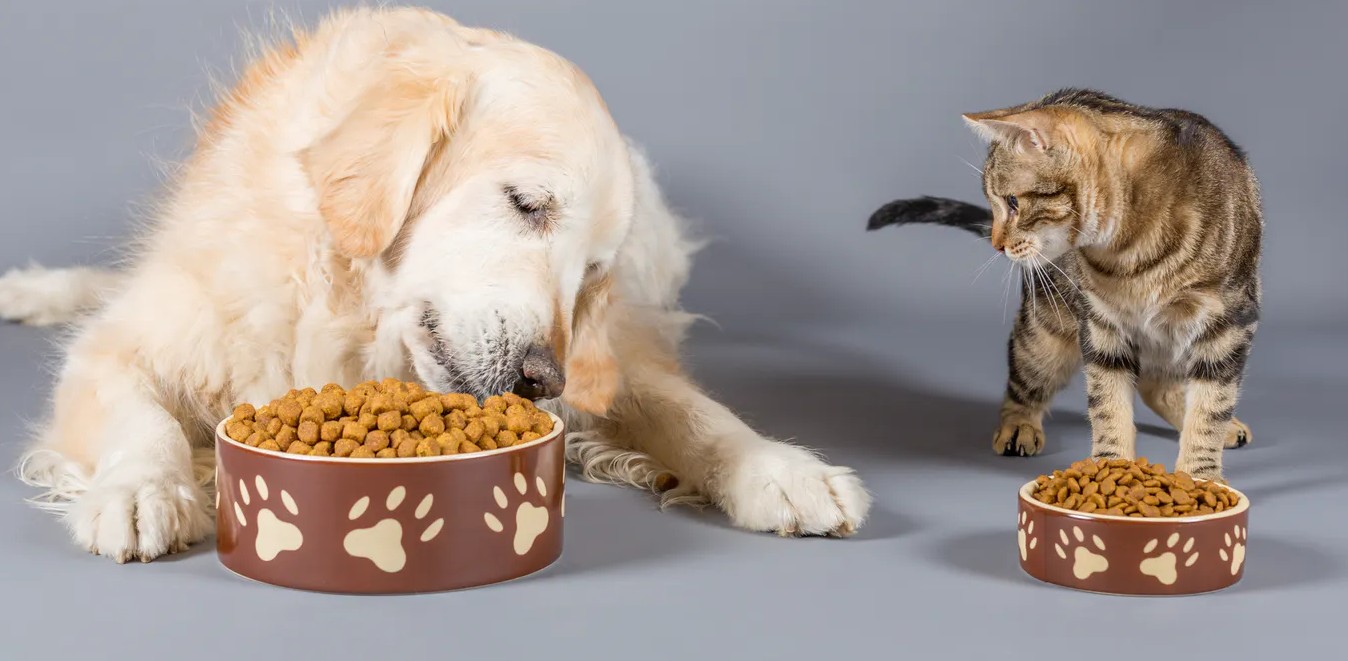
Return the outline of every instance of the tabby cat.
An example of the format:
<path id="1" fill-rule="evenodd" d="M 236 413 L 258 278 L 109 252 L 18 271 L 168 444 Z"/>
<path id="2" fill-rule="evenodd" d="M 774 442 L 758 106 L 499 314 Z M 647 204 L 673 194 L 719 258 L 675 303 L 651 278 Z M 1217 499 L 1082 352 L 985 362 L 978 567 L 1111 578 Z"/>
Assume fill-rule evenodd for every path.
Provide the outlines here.
<path id="1" fill-rule="evenodd" d="M 1202 478 L 1221 479 L 1223 447 L 1241 447 L 1252 439 L 1249 428 L 1233 416 L 1260 309 L 1261 288 L 1259 270 L 1262 217 L 1259 186 L 1242 150 L 1205 118 L 1191 112 L 1134 105 L 1096 91 L 1067 88 L 1024 105 L 963 116 L 973 130 L 991 143 L 981 179 L 991 210 L 953 200 L 929 197 L 891 202 L 872 215 L 868 230 L 893 224 L 932 223 L 964 228 L 982 236 L 1031 275 L 1022 282 L 1022 302 L 1009 344 L 1009 380 L 993 445 L 998 454 L 1028 456 L 1040 452 L 1045 444 L 1041 421 L 1053 395 L 1065 385 L 1084 358 L 1094 458 L 1133 458 L 1135 451 L 1134 388 L 1149 407 L 1181 432 L 1177 468 Z"/>

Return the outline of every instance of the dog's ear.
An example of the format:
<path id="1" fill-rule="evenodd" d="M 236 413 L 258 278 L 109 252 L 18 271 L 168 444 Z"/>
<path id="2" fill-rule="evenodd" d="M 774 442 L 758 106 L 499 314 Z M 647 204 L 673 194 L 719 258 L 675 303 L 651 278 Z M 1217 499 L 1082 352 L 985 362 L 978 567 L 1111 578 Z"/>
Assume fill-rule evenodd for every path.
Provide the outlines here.
<path id="1" fill-rule="evenodd" d="M 572 337 L 566 361 L 567 384 L 562 397 L 564 402 L 575 409 L 600 416 L 607 412 L 622 386 L 622 375 L 611 344 L 610 315 L 614 293 L 610 276 L 606 274 L 598 274 L 588 277 L 578 297 L 572 324 Z"/>
<path id="2" fill-rule="evenodd" d="M 460 103 L 454 87 L 446 81 L 414 77 L 413 73 L 388 68 L 359 96 L 350 112 L 333 130 L 300 153 L 300 159 L 317 194 L 319 209 L 337 250 L 348 257 L 359 258 L 378 256 L 390 247 L 406 219 L 416 186 L 434 143 L 448 137 L 458 116 Z"/>

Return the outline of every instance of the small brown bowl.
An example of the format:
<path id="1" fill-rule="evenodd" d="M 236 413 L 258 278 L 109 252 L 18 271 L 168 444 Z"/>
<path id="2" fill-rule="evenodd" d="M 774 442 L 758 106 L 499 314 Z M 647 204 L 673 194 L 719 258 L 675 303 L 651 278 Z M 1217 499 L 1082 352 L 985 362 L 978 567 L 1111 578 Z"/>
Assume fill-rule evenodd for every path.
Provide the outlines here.
<path id="1" fill-rule="evenodd" d="M 1079 512 L 1041 503 L 1033 498 L 1034 480 L 1020 488 L 1017 536 L 1019 558 L 1024 571 L 1038 580 L 1085 591 L 1129 595 L 1177 595 L 1205 593 L 1226 588 L 1238 582 L 1243 575 L 1247 540 L 1248 498 L 1236 489 L 1241 501 L 1231 510 L 1200 516 L 1168 518 L 1135 518 Z"/>
<path id="2" fill-rule="evenodd" d="M 419 458 L 361 459 L 292 455 L 260 450 L 229 439 L 223 432 L 224 421 L 217 428 L 217 553 L 222 564 L 232 572 L 257 581 L 299 589 L 343 593 L 416 593 L 475 587 L 522 577 L 547 567 L 561 556 L 564 508 L 564 433 L 562 421 L 554 416 L 554 430 L 543 438 L 506 448 L 475 453 Z"/>

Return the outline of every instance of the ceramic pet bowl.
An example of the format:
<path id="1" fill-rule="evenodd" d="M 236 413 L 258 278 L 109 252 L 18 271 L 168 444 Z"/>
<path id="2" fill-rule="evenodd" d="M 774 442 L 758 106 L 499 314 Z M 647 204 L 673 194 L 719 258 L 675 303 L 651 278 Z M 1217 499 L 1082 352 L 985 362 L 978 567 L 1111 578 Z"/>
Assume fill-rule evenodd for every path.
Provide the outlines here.
<path id="1" fill-rule="evenodd" d="M 1132 595 L 1176 595 L 1201 593 L 1223 589 L 1238 582 L 1243 574 L 1247 540 L 1248 500 L 1239 490 L 1240 501 L 1234 508 L 1214 514 L 1173 518 L 1134 518 L 1079 512 L 1041 503 L 1033 498 L 1034 480 L 1020 488 L 1017 539 L 1021 568 L 1035 579 L 1067 587 L 1092 592 Z"/>
<path id="2" fill-rule="evenodd" d="M 357 459 L 292 455 L 256 449 L 227 438 L 223 421 L 217 429 L 217 553 L 223 565 L 236 574 L 270 584 L 316 591 L 347 593 L 406 593 L 440 591 L 485 585 L 522 577 L 547 567 L 561 555 L 564 508 L 564 433 L 562 421 L 554 416 L 554 431 L 540 439 L 497 450 L 422 458 Z"/>

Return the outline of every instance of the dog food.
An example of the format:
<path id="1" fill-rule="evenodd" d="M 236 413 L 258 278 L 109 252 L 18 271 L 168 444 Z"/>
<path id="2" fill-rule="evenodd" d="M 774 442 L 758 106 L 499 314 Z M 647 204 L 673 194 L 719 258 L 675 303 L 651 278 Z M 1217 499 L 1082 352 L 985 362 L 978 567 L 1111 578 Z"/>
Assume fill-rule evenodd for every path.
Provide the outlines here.
<path id="1" fill-rule="evenodd" d="M 1167 473 L 1163 464 L 1150 464 L 1145 457 L 1134 461 L 1115 459 L 1084 460 L 1074 463 L 1066 470 L 1059 470 L 1050 475 L 1042 475 L 1037 478 L 1033 496 L 1039 502 L 1081 512 L 1143 518 L 1194 516 L 1222 512 L 1235 506 L 1241 497 L 1215 482 L 1197 482 L 1185 472 Z"/>
<path id="2" fill-rule="evenodd" d="M 347 390 L 330 383 L 317 392 L 311 388 L 294 390 L 258 409 L 250 404 L 238 405 L 224 427 L 228 438 L 260 449 L 289 454 L 359 458 L 407 458 L 478 452 L 529 442 L 549 434 L 553 428 L 553 419 L 528 400 L 510 393 L 489 397 L 480 404 L 474 396 L 460 393 L 441 394 L 427 391 L 418 384 L 389 379 L 367 382 Z"/>

